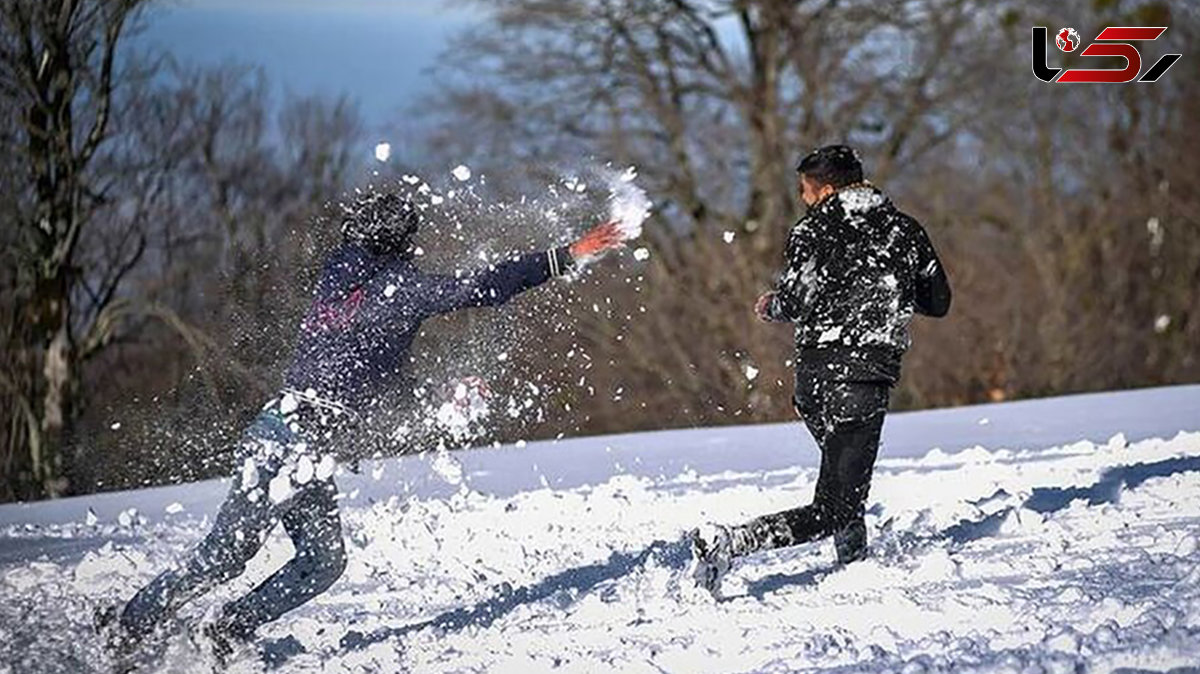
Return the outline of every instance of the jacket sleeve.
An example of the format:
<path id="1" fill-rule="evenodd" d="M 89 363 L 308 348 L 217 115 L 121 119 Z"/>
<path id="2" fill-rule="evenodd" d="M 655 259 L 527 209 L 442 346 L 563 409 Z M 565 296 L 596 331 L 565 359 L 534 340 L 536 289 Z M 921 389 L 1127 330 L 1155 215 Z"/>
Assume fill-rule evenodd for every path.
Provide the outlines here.
<path id="1" fill-rule="evenodd" d="M 810 293 L 811 275 L 815 268 L 814 249 L 810 235 L 813 224 L 808 216 L 799 221 L 790 233 L 785 252 L 785 269 L 778 279 L 773 297 L 767 307 L 767 319 L 778 322 L 792 322 L 800 320 L 804 313 L 806 300 Z"/>
<path id="2" fill-rule="evenodd" d="M 520 293 L 544 283 L 551 278 L 564 275 L 573 267 L 574 262 L 566 246 L 554 249 L 527 254 L 497 263 L 460 277 L 445 275 L 425 275 L 420 282 L 423 313 L 428 316 L 443 314 L 466 308 L 501 305 Z"/>
<path id="3" fill-rule="evenodd" d="M 918 313 L 933 317 L 943 317 L 948 313 L 951 303 L 951 291 L 946 273 L 928 236 L 919 223 L 912 221 L 916 237 L 916 274 L 914 288 L 914 304 Z"/>

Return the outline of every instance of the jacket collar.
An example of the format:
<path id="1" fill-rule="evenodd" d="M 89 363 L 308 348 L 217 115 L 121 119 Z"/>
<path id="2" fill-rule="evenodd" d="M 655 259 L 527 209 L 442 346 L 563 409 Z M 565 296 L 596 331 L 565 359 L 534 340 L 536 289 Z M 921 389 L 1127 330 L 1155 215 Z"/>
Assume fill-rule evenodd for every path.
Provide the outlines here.
<path id="1" fill-rule="evenodd" d="M 843 187 L 828 195 L 807 210 L 812 214 L 828 214 L 840 207 L 846 214 L 860 213 L 882 207 L 890 203 L 888 198 L 884 192 L 868 181 L 863 181 Z"/>

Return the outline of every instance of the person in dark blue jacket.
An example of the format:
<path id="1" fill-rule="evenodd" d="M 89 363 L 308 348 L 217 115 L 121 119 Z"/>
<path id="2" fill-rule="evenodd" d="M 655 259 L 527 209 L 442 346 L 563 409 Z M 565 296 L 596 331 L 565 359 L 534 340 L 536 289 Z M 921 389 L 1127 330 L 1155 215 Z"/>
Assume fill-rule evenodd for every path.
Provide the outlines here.
<path id="1" fill-rule="evenodd" d="M 249 593 L 224 605 L 216 617 L 203 622 L 198 633 L 219 660 L 227 659 L 241 644 L 249 642 L 256 628 L 301 605 L 329 588 L 343 572 L 346 561 L 336 497 L 332 440 L 338 430 L 369 414 L 377 394 L 404 385 L 408 351 L 424 319 L 470 307 L 496 306 L 571 269 L 577 259 L 601 255 L 622 243 L 615 223 L 597 226 L 569 246 L 517 256 L 464 275 L 431 275 L 415 265 L 413 237 L 422 219 L 411 201 L 386 193 L 367 195 L 346 206 L 342 226 L 343 241 L 327 258 L 279 396 L 269 402 L 244 434 L 240 447 L 241 464 L 211 531 L 183 563 L 163 572 L 124 605 L 101 610 L 96 619 L 117 659 L 136 654 L 149 637 L 168 624 L 180 605 L 241 574 L 277 522 L 281 522 L 295 547 L 295 557 Z"/>

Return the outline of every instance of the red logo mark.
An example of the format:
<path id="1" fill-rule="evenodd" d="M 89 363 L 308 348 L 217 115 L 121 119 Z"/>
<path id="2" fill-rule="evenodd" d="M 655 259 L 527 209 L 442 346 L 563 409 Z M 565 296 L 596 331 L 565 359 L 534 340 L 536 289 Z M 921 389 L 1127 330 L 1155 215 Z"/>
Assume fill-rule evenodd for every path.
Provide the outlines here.
<path id="1" fill-rule="evenodd" d="M 1078 34 L 1074 28 L 1064 28 L 1056 35 L 1056 44 L 1061 51 L 1068 52 L 1073 52 L 1079 45 L 1080 39 Z"/>
<path id="2" fill-rule="evenodd" d="M 1096 38 L 1096 42 L 1107 42 L 1108 44 L 1092 43 L 1080 52 L 1081 57 L 1122 57 L 1126 63 L 1123 69 L 1091 69 L 1075 68 L 1066 70 L 1049 67 L 1046 60 L 1046 48 L 1047 30 L 1044 26 L 1033 27 L 1032 65 L 1035 76 L 1046 82 L 1073 83 L 1106 83 L 1155 82 L 1180 58 L 1182 54 L 1165 54 L 1139 79 L 1142 63 L 1140 51 L 1130 42 L 1156 40 L 1166 31 L 1167 27 L 1106 27 Z M 1055 37 L 1056 44 L 1063 52 L 1072 52 L 1080 45 L 1079 36 L 1073 28 L 1063 28 Z"/>
<path id="3" fill-rule="evenodd" d="M 343 300 L 324 303 L 318 301 L 314 303 L 310 320 L 306 322 L 309 327 L 317 327 L 327 330 L 340 330 L 351 324 L 356 316 L 364 298 L 364 290 L 358 286 Z"/>

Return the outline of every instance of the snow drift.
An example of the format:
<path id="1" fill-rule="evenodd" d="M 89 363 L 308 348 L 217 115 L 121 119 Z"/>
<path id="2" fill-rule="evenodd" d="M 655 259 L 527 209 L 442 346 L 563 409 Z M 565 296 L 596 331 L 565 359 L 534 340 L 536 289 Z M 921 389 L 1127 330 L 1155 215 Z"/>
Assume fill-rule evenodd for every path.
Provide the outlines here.
<path id="1" fill-rule="evenodd" d="M 1200 662 L 1200 430 L 1200 387 L 1192 386 L 896 415 L 888 420 L 868 514 L 872 556 L 861 563 L 837 569 L 829 543 L 753 557 L 734 568 L 720 603 L 687 587 L 680 572 L 689 557 L 679 534 L 702 520 L 737 521 L 807 500 L 815 483 L 815 461 L 796 424 L 650 433 L 385 461 L 341 478 L 350 562 L 345 575 L 328 594 L 261 631 L 262 660 L 238 662 L 233 671 L 404 671 L 955 672 L 1167 670 Z M 0 508 L 0 672 L 102 671 L 97 643 L 87 630 L 92 605 L 103 598 L 126 597 L 200 538 L 225 486 L 215 482 Z M 242 578 L 187 610 L 198 614 L 265 576 L 292 553 L 285 536 L 276 535 Z M 194 671 L 197 658 L 180 639 L 161 671 Z"/>

